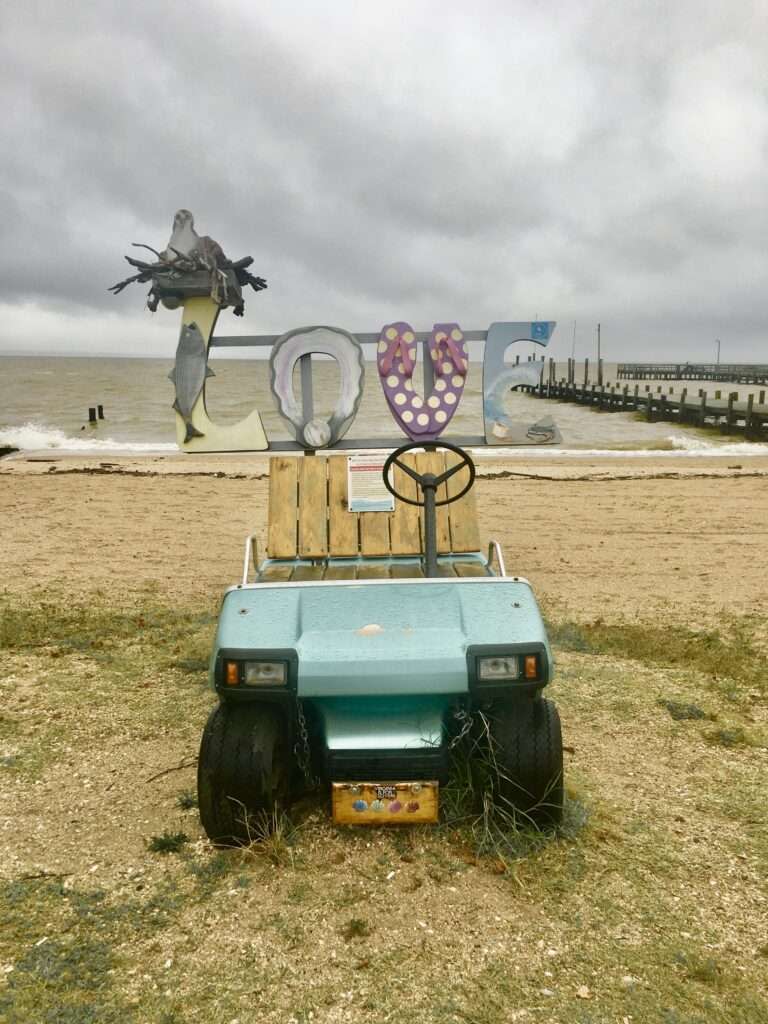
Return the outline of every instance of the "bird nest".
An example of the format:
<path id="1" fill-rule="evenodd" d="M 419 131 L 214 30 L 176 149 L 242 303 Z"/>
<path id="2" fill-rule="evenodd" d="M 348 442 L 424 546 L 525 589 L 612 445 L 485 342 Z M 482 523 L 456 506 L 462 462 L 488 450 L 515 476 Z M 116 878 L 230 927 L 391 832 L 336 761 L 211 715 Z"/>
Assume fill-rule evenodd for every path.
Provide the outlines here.
<path id="1" fill-rule="evenodd" d="M 208 236 L 200 236 L 195 232 L 192 214 L 186 210 L 179 210 L 174 220 L 173 233 L 166 249 L 162 253 L 143 243 L 132 243 L 134 247 L 146 249 L 155 255 L 156 261 L 149 262 L 125 255 L 126 261 L 139 272 L 110 287 L 112 294 L 119 294 L 130 282 L 152 283 L 147 300 L 147 307 L 154 312 L 160 302 L 168 309 L 175 309 L 187 299 L 194 297 L 211 297 L 221 308 L 232 307 L 236 316 L 244 313 L 243 287 L 249 285 L 257 292 L 267 288 L 266 280 L 251 274 L 248 269 L 253 264 L 253 258 L 249 256 L 233 261 L 226 257 L 220 245 Z"/>

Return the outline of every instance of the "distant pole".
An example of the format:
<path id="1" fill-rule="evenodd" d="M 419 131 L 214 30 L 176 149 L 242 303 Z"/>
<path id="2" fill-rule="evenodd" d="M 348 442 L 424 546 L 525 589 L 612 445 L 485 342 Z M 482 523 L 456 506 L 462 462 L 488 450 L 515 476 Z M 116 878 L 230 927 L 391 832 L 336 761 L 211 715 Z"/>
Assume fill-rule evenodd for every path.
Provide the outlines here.
<path id="1" fill-rule="evenodd" d="M 716 339 L 717 352 L 716 365 L 718 365 L 719 367 L 720 361 L 720 350 L 721 344 L 720 339 Z"/>
<path id="2" fill-rule="evenodd" d="M 572 349 L 571 357 L 575 360 L 576 335 L 576 320 L 574 320 L 573 326 Z"/>
<path id="3" fill-rule="evenodd" d="M 598 386 L 602 386 L 603 382 L 603 367 L 601 355 L 601 326 L 599 322 L 597 325 L 597 362 L 598 382 Z"/>

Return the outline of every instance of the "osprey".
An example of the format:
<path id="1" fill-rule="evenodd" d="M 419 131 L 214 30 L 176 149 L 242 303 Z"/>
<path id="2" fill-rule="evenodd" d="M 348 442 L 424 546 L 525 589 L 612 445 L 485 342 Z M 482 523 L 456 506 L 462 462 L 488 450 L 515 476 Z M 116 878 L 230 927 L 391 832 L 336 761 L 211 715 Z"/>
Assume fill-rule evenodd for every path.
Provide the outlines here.
<path id="1" fill-rule="evenodd" d="M 198 261 L 212 271 L 222 265 L 226 260 L 222 247 L 215 240 L 208 236 L 199 236 L 194 228 L 194 218 L 192 213 L 185 209 L 179 209 L 175 215 L 173 223 L 173 230 L 166 249 L 160 255 L 163 260 L 171 263 L 180 258 L 186 257 L 194 261 Z"/>

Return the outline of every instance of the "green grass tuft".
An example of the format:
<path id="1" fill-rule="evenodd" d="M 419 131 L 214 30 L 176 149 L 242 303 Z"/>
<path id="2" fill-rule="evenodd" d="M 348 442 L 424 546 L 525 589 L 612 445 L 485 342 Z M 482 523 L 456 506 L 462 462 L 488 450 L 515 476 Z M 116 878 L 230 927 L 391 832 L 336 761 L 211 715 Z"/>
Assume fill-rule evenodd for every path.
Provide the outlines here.
<path id="1" fill-rule="evenodd" d="M 357 917 L 353 917 L 341 928 L 341 934 L 347 943 L 355 939 L 368 937 L 372 932 L 372 926 L 367 920 Z"/>
<path id="2" fill-rule="evenodd" d="M 176 802 L 178 807 L 183 810 L 190 810 L 198 807 L 198 800 L 196 792 L 191 790 L 185 790 L 178 794 Z"/>
<path id="3" fill-rule="evenodd" d="M 148 849 L 152 852 L 163 854 L 178 853 L 190 839 L 187 834 L 181 831 L 177 832 L 172 832 L 164 831 L 161 835 L 157 835 L 150 838 L 148 842 Z"/>
<path id="4" fill-rule="evenodd" d="M 711 744 L 729 748 L 751 745 L 750 737 L 742 727 L 724 727 L 711 730 L 705 733 L 705 737 Z"/>
<path id="5" fill-rule="evenodd" d="M 757 616 L 730 617 L 720 630 L 693 630 L 670 622 L 650 623 L 624 621 L 608 623 L 601 619 L 585 624 L 568 621 L 547 621 L 547 632 L 554 647 L 569 651 L 618 657 L 645 663 L 686 669 L 704 674 L 728 697 L 736 702 L 750 700 L 749 693 L 764 695 L 768 694 L 767 678 L 763 668 L 765 657 L 758 636 L 763 623 Z"/>
<path id="6" fill-rule="evenodd" d="M 676 721 L 689 720 L 699 720 L 711 717 L 699 707 L 694 704 L 688 704 L 670 700 L 660 699 L 657 703 L 668 711 L 671 717 Z"/>

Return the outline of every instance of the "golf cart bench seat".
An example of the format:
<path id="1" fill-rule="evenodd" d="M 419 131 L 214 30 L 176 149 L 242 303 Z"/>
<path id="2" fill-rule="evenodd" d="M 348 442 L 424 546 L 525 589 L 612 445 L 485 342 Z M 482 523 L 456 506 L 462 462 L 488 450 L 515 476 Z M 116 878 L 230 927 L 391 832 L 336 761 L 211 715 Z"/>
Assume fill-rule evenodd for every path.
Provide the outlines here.
<path id="1" fill-rule="evenodd" d="M 424 575 L 419 559 L 423 552 L 423 529 L 421 508 L 395 499 L 394 511 L 353 513 L 348 510 L 348 459 L 345 455 L 319 456 L 309 457 L 274 457 L 270 459 L 267 559 L 260 568 L 259 582 L 380 578 L 417 578 Z M 491 575 L 486 562 L 479 553 L 480 543 L 473 490 L 461 499 L 437 509 L 437 543 L 441 575 L 454 576 Z M 406 455 L 403 460 L 419 473 L 441 473 L 456 461 L 452 453 L 432 452 Z M 416 483 L 395 465 L 392 478 L 398 492 L 417 499 Z M 438 501 L 460 491 L 465 481 L 460 471 L 437 490 Z"/>
<path id="2" fill-rule="evenodd" d="M 257 582 L 298 582 L 328 580 L 395 579 L 424 578 L 423 566 L 418 562 L 403 558 L 391 559 L 380 559 L 317 561 L 313 563 L 296 560 L 269 560 L 262 563 L 257 576 Z M 478 554 L 464 558 L 446 557 L 440 559 L 438 565 L 438 575 L 448 578 L 493 575 L 482 558 Z"/>

